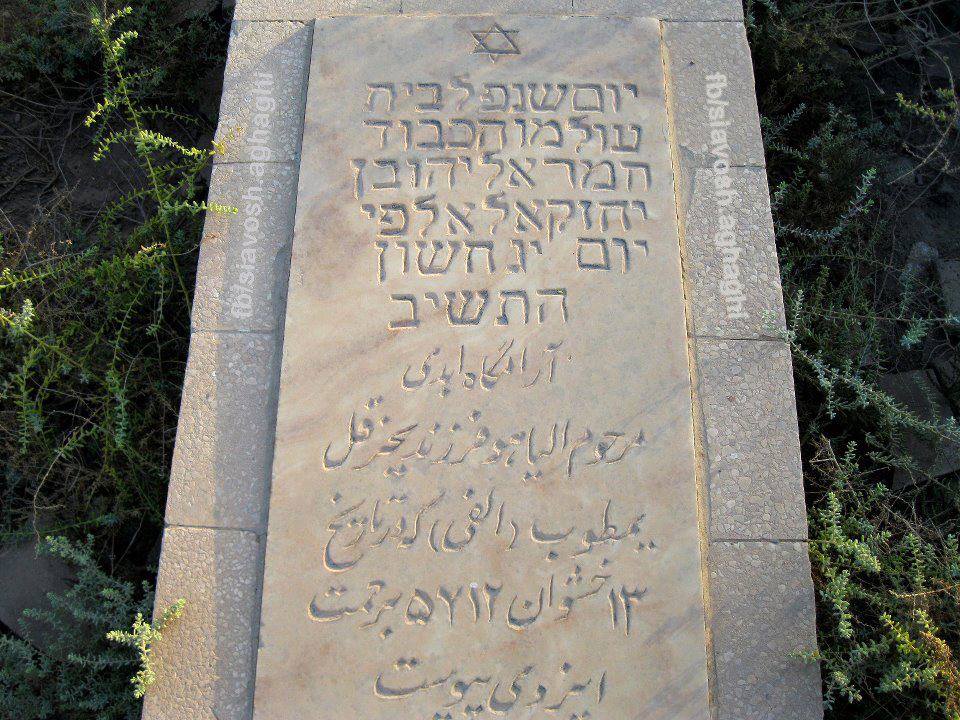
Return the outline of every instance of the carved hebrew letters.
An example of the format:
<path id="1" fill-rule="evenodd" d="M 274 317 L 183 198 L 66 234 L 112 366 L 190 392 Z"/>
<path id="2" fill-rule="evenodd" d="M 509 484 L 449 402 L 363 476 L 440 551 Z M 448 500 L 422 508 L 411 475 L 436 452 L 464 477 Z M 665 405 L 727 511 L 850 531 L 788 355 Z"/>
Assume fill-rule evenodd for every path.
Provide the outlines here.
<path id="1" fill-rule="evenodd" d="M 410 274 L 442 280 L 467 279 L 482 269 L 495 276 L 497 260 L 516 250 L 516 262 L 499 262 L 513 274 L 526 275 L 530 258 L 523 243 L 534 243 L 538 255 L 559 253 L 575 259 L 577 270 L 610 270 L 610 248 L 620 255 L 618 266 L 624 275 L 650 252 L 644 225 L 647 215 L 643 195 L 654 187 L 650 164 L 641 158 L 642 124 L 631 120 L 630 111 L 639 96 L 635 83 L 597 82 L 473 82 L 467 74 L 445 80 L 417 78 L 404 82 L 368 82 L 361 129 L 377 153 L 349 161 L 361 210 L 371 223 L 379 285 Z M 491 289 L 444 286 L 431 293 L 446 302 L 436 315 L 453 326 L 482 325 Z M 499 291 L 501 310 L 490 315 L 496 325 L 527 324 L 531 315 L 531 297 L 544 289 L 527 287 Z M 431 294 L 404 291 L 390 296 L 412 305 L 412 314 L 390 315 L 385 322 L 392 331 L 421 329 L 418 302 Z M 566 287 L 556 294 L 564 300 L 557 320 L 566 321 L 573 298 Z M 618 233 L 622 236 L 592 240 L 579 234 L 596 231 Z M 594 243 L 601 260 L 585 259 L 585 244 Z M 542 321 L 549 315 L 543 302 L 533 307 L 533 315 Z M 412 238 L 389 244 L 381 238 Z"/>
<path id="2" fill-rule="evenodd" d="M 356 199 L 372 198 L 360 206 L 376 224 L 376 235 L 416 235 L 423 238 L 446 234 L 482 234 L 495 239 L 508 215 L 514 214 L 516 232 L 545 233 L 543 239 L 553 241 L 573 214 L 559 215 L 550 209 L 578 206 L 585 229 L 590 228 L 597 203 L 622 206 L 622 229 L 642 233 L 640 225 L 631 225 L 627 213 L 633 209 L 645 220 L 643 195 L 654 187 L 650 165 L 640 157 L 643 133 L 642 124 L 631 121 L 630 108 L 639 100 L 637 87 L 634 83 L 596 82 L 472 82 L 467 74 L 441 81 L 368 82 L 361 131 L 376 143 L 374 155 L 351 159 Z M 452 193 L 462 198 L 476 192 L 474 202 L 444 202 Z M 619 197 L 592 199 L 592 193 L 615 193 Z M 564 189 L 562 195 L 541 192 L 549 188 Z M 605 225 L 608 217 L 603 211 L 599 220 Z M 426 213 L 413 218 L 414 210 Z"/>

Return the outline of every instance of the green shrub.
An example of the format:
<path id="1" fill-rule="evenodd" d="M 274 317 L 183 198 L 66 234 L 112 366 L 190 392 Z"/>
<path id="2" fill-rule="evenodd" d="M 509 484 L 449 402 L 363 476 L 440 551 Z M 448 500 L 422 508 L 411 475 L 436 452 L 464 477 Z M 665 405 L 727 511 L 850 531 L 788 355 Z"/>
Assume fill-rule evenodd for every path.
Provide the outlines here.
<path id="1" fill-rule="evenodd" d="M 861 39 L 902 37 L 912 30 L 944 27 L 937 7 L 923 1 L 854 3 L 760 0 L 746 3 L 748 29 L 753 50 L 795 374 L 810 522 L 810 550 L 818 603 L 818 635 L 828 718 L 960 719 L 960 553 L 960 485 L 956 475 L 931 480 L 899 448 L 906 432 L 919 433 L 931 442 L 960 440 L 956 422 L 922 422 L 878 389 L 877 380 L 887 371 L 923 367 L 932 346 L 950 347 L 939 292 L 932 276 L 902 270 L 909 251 L 896 234 L 902 202 L 884 167 L 910 149 L 918 164 L 929 148 L 938 148 L 940 167 L 952 168 L 956 148 L 946 143 L 955 93 L 934 95 L 914 87 L 899 94 L 879 88 L 898 79 L 883 74 L 887 59 L 898 58 L 924 68 L 924 44 L 878 47 L 870 58 L 855 49 Z M 918 483 L 895 492 L 890 482 L 896 470 L 911 472 Z"/>
<path id="2" fill-rule="evenodd" d="M 119 154 L 118 162 L 128 162 L 131 190 L 100 212 L 95 225 L 82 228 L 60 218 L 35 228 L 28 236 L 3 238 L 0 290 L 0 448 L 6 461 L 0 493 L 0 539 L 30 524 L 36 515 L 53 514 L 55 532 L 98 528 L 102 542 L 113 532 L 139 534 L 144 522 L 155 529 L 161 524 L 189 331 L 191 292 L 203 211 L 204 171 L 215 151 L 188 147 L 156 128 L 158 123 L 192 120 L 144 101 L 150 97 L 143 75 L 128 69 L 138 38 L 136 31 L 116 28 L 136 15 L 128 8 L 105 17 L 94 14 L 93 25 L 103 57 L 104 98 L 88 116 L 87 124 L 96 129 L 96 159 Z"/>
<path id="3" fill-rule="evenodd" d="M 140 667 L 137 673 L 130 679 L 134 687 L 133 696 L 138 699 L 143 698 L 152 684 L 156 681 L 156 675 L 152 662 L 153 645 L 160 640 L 164 629 L 171 621 L 181 616 L 186 604 L 185 599 L 180 599 L 164 610 L 155 622 L 146 621 L 142 613 L 138 611 L 130 631 L 114 630 L 107 633 L 107 639 L 136 649 Z"/>
<path id="4" fill-rule="evenodd" d="M 960 718 L 960 661 L 955 653 L 960 637 L 960 549 L 956 535 L 941 536 L 927 523 L 915 521 L 910 503 L 904 503 L 859 467 L 853 444 L 839 460 L 827 442 L 810 462 L 827 491 L 811 512 L 811 559 L 816 570 L 820 599 L 818 627 L 828 707 L 845 703 L 864 708 L 883 708 L 886 716 L 904 718 Z"/>
<path id="5" fill-rule="evenodd" d="M 182 611 L 182 602 L 169 609 L 155 626 L 143 620 L 152 611 L 152 595 L 146 582 L 139 596 L 129 578 L 144 574 L 146 557 L 160 529 L 189 332 L 191 292 L 203 211 L 204 173 L 215 150 L 194 148 L 177 139 L 176 130 L 198 121 L 158 105 L 177 68 L 204 61 L 203 43 L 184 48 L 189 31 L 159 32 L 154 13 L 171 5 L 152 0 L 105 15 L 95 11 L 84 16 L 90 43 L 75 28 L 58 26 L 80 5 L 63 1 L 49 16 L 17 17 L 15 22 L 40 24 L 13 44 L 0 45 L 0 65 L 13 54 L 19 58 L 4 69 L 25 84 L 46 73 L 57 75 L 60 83 L 91 74 L 91 61 L 100 53 L 102 99 L 87 117 L 97 161 L 110 159 L 124 169 L 130 190 L 97 213 L 94 223 L 73 214 L 65 203 L 26 232 L 0 237 L 0 447 L 4 460 L 0 492 L 0 543 L 25 534 L 39 521 L 50 533 L 91 534 L 82 545 L 57 537 L 44 547 L 77 568 L 78 583 L 52 601 L 51 609 L 28 614 L 50 629 L 51 644 L 42 651 L 15 637 L 0 634 L 0 718 L 22 720 L 100 720 L 138 717 L 140 698 L 153 678 L 149 652 L 164 623 Z M 110 557 L 116 577 L 100 570 L 93 556 Z M 138 29 L 151 28 L 152 38 L 142 43 Z"/>

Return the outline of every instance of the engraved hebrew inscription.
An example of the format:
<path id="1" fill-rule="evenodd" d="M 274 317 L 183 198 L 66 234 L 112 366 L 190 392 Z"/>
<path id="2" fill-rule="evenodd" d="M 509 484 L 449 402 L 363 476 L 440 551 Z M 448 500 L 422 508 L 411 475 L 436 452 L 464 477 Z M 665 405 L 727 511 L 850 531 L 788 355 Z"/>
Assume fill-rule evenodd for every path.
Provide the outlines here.
<path id="1" fill-rule="evenodd" d="M 307 106 L 271 499 L 255 704 L 256 720 L 345 717 L 367 720 L 626 720 L 708 720 L 704 620 L 684 312 L 659 24 L 624 18 L 514 18 L 336 18 L 317 21 Z"/>

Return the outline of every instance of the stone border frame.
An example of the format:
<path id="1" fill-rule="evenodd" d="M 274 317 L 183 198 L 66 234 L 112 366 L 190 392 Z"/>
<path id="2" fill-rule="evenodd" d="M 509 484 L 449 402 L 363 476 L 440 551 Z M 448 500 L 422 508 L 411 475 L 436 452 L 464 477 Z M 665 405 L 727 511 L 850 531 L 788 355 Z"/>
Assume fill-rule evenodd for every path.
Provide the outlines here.
<path id="1" fill-rule="evenodd" d="M 158 611 L 183 596 L 188 608 L 155 648 L 157 681 L 144 702 L 144 720 L 251 719 L 262 581 L 284 314 L 314 18 L 342 14 L 453 14 L 634 15 L 660 18 L 683 266 L 697 457 L 711 707 L 715 720 L 818 720 L 823 717 L 819 666 L 800 661 L 795 653 L 816 651 L 815 616 L 790 350 L 785 340 L 782 296 L 750 56 L 740 0 L 239 0 L 233 21 L 217 135 L 229 149 L 214 162 L 209 195 L 212 201 L 239 207 L 237 215 L 208 214 L 201 246 L 190 347 L 169 490 L 156 601 Z M 731 204 L 726 211 L 718 205 L 708 113 L 706 75 L 724 74 L 722 93 Z M 745 289 L 731 315 L 720 287 L 735 272 Z M 737 241 L 732 246 L 715 244 L 722 214 L 734 223 Z"/>

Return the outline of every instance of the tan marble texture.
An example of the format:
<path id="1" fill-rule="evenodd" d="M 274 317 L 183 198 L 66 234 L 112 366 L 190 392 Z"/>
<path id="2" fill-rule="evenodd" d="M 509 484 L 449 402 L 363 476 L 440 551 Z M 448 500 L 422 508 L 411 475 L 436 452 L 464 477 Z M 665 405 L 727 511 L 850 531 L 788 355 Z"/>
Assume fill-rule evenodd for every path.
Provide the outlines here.
<path id="1" fill-rule="evenodd" d="M 328 717 L 445 720 L 462 717 L 693 720 L 709 719 L 701 559 L 681 272 L 659 24 L 647 18 L 460 17 L 343 17 L 316 21 L 287 309 L 253 717 L 259 720 Z"/>

